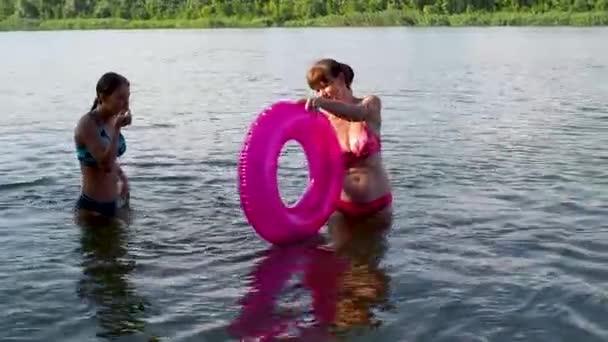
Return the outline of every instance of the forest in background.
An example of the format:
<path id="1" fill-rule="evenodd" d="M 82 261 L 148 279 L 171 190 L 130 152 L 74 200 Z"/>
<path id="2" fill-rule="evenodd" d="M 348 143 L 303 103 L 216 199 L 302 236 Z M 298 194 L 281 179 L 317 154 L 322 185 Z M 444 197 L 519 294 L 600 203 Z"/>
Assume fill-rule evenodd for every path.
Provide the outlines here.
<path id="1" fill-rule="evenodd" d="M 451 26 L 486 25 L 608 25 L 608 0 L 0 0 L 0 29 L 118 28 L 173 27 L 257 27 L 280 26 L 363 26 L 440 25 Z"/>

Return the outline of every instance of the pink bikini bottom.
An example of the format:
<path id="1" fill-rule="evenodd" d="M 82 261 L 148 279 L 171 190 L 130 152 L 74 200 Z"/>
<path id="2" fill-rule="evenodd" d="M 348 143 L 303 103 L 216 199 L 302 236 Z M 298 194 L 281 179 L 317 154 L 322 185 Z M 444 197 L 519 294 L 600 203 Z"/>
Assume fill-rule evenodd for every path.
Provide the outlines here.
<path id="1" fill-rule="evenodd" d="M 361 202 L 352 202 L 341 200 L 340 198 L 336 204 L 337 210 L 341 212 L 346 215 L 359 218 L 369 217 L 377 213 L 392 204 L 392 195 L 393 194 L 389 193 L 379 198 L 369 202 L 359 203 Z"/>

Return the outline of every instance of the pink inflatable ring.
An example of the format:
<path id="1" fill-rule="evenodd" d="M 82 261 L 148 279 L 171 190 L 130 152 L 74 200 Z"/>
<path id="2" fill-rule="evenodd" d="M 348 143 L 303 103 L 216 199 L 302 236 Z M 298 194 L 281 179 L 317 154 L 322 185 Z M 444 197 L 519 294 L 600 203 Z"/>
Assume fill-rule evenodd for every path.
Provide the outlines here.
<path id="1" fill-rule="evenodd" d="M 276 245 L 292 243 L 309 238 L 317 234 L 319 230 L 326 222 L 335 209 L 335 204 L 340 195 L 343 178 L 343 169 L 340 146 L 333 128 L 326 115 L 305 111 L 304 104 L 282 101 L 274 104 L 262 112 L 251 125 L 246 137 L 240 156 L 238 166 L 239 187 L 241 206 L 248 221 L 262 238 Z M 291 207 L 286 206 L 280 195 L 277 179 L 278 159 L 283 146 L 292 139 L 300 144 L 306 156 L 309 173 L 309 183 L 301 198 Z"/>

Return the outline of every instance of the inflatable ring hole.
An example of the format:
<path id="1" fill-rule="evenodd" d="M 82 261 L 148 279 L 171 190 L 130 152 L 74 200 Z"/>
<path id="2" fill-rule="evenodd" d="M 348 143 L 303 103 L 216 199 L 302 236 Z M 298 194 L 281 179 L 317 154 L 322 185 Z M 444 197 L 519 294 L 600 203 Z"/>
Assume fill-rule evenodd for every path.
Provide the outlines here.
<path id="1" fill-rule="evenodd" d="M 293 140 L 289 140 L 283 147 L 279 156 L 278 165 L 277 178 L 280 196 L 286 206 L 290 207 L 296 204 L 301 198 L 309 184 L 309 171 L 307 159 L 301 145 Z"/>

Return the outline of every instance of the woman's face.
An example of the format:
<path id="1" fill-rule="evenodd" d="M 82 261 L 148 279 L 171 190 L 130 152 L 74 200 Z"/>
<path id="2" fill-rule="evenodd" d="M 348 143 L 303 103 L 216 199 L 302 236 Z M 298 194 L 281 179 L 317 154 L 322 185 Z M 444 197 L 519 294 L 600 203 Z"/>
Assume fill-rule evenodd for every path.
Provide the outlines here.
<path id="1" fill-rule="evenodd" d="M 329 80 L 328 84 L 316 90 L 317 96 L 336 100 L 340 100 L 344 99 L 347 89 L 342 77 L 337 77 Z"/>
<path id="2" fill-rule="evenodd" d="M 130 88 L 128 85 L 123 85 L 118 88 L 111 94 L 102 98 L 102 103 L 101 105 L 105 107 L 108 112 L 115 114 L 117 114 L 129 108 Z"/>

